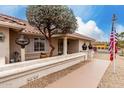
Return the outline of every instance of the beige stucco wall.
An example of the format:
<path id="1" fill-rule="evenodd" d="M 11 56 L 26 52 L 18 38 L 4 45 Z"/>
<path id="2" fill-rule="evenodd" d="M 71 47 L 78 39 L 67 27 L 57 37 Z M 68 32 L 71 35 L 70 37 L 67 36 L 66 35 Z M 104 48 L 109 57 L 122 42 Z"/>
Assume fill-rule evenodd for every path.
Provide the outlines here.
<path id="1" fill-rule="evenodd" d="M 90 42 L 93 43 L 91 41 L 85 40 L 81 40 L 80 38 L 79 43 L 79 52 L 82 51 L 82 46 L 85 42 L 87 46 L 88 46 Z"/>
<path id="2" fill-rule="evenodd" d="M 26 46 L 26 53 L 33 53 L 34 51 L 34 38 L 41 37 L 39 36 L 35 36 L 31 35 L 27 37 L 31 40 L 30 41 L 29 45 Z M 49 49 L 48 45 L 49 47 L 47 40 L 45 38 L 45 50 L 43 51 L 39 51 L 42 52 L 48 52 L 48 47 Z"/>
<path id="3" fill-rule="evenodd" d="M 13 58 L 13 54 L 16 50 L 20 55 L 21 47 L 18 45 L 17 45 L 15 41 L 18 36 L 18 33 L 12 30 L 10 30 L 10 58 Z"/>
<path id="4" fill-rule="evenodd" d="M 28 36 L 29 40 L 30 38 L 30 43 L 25 47 L 26 53 L 29 53 L 34 52 L 34 37 L 32 36 Z"/>
<path id="5" fill-rule="evenodd" d="M 44 51 L 36 51 L 38 52 L 34 51 L 34 38 L 39 37 L 41 36 L 28 35 L 27 37 L 30 39 L 30 43 L 25 47 L 26 56 L 26 60 L 35 59 L 39 59 L 40 57 L 40 53 L 42 52 L 46 52 Z M 46 47 L 46 42 L 45 45 Z"/>
<path id="6" fill-rule="evenodd" d="M 9 60 L 9 29 L 8 28 L 0 27 L 0 32 L 3 32 L 5 36 L 5 40 L 2 42 L 0 42 L 0 57 L 6 57 L 6 62 L 10 61 Z"/>
<path id="7" fill-rule="evenodd" d="M 71 40 L 68 39 L 68 50 L 67 50 L 69 54 L 72 53 L 77 53 L 79 49 L 79 40 L 73 40 L 69 39 Z"/>
<path id="8" fill-rule="evenodd" d="M 35 36 L 31 35 L 33 36 L 28 36 L 29 39 L 30 37 L 30 44 L 26 46 L 26 50 L 25 48 L 26 52 L 26 59 L 28 60 L 29 59 L 33 59 L 40 58 L 40 54 L 41 52 L 45 53 L 49 53 L 49 52 L 51 48 L 50 49 L 49 44 L 47 40 L 45 38 L 45 50 L 44 51 L 40 51 L 36 52 L 34 50 L 34 38 L 39 36 Z M 53 56 L 58 55 L 58 39 L 57 38 L 53 38 L 52 41 L 55 48 L 54 53 L 53 51 Z"/>

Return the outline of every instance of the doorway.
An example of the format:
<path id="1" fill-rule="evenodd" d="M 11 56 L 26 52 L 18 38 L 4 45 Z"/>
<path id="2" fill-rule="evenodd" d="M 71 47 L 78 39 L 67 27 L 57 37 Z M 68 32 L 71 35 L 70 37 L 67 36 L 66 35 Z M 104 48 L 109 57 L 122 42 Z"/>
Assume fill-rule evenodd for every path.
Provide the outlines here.
<path id="1" fill-rule="evenodd" d="M 63 53 L 63 39 L 59 39 L 58 42 L 58 55 L 62 55 Z"/>

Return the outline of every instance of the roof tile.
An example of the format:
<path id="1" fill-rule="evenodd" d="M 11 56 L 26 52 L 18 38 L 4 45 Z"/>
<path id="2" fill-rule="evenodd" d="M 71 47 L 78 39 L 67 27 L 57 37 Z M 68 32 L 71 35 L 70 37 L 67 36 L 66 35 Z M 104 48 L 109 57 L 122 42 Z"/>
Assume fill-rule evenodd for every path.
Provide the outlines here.
<path id="1" fill-rule="evenodd" d="M 34 34 L 38 35 L 42 33 L 34 27 L 30 25 L 27 21 L 20 19 L 18 19 L 18 18 L 6 15 L 0 13 L 0 21 L 7 22 L 11 23 L 25 26 L 25 30 L 22 31 L 23 33 L 28 34 Z M 90 40 L 88 39 L 92 40 L 93 38 L 88 37 L 81 34 L 75 33 L 73 33 L 74 36 L 84 38 L 82 39 L 87 39 Z M 95 39 L 94 38 L 94 40 L 95 40 Z"/>

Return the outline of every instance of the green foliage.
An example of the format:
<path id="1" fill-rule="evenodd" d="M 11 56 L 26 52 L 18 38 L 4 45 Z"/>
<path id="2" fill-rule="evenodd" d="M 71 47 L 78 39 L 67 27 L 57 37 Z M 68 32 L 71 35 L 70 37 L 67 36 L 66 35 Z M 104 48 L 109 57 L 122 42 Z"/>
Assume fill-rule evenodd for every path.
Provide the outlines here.
<path id="1" fill-rule="evenodd" d="M 45 37 L 48 40 L 49 44 L 50 48 L 51 46 L 50 56 L 52 56 L 54 49 L 55 49 L 52 43 L 52 35 L 54 34 L 65 33 L 63 34 L 68 33 L 73 33 L 77 28 L 77 21 L 74 15 L 72 10 L 66 6 L 60 5 L 30 5 L 32 6 L 28 6 L 26 13 L 27 18 L 29 23 L 33 26 L 37 28 Z"/>
<path id="2" fill-rule="evenodd" d="M 52 36 L 52 34 L 61 33 L 72 33 L 76 30 L 77 26 L 77 22 L 75 21 L 77 21 L 74 15 L 72 10 L 66 6 L 58 5 L 30 5 L 32 6 L 28 6 L 26 14 L 28 20 L 30 24 L 38 28 L 38 29 L 43 31 L 44 32 L 48 31 L 49 32 L 50 32 Z"/>
<path id="3" fill-rule="evenodd" d="M 124 41 L 119 40 L 118 45 L 120 48 L 124 48 Z"/>
<path id="4" fill-rule="evenodd" d="M 120 48 L 124 48 L 124 32 L 120 32 L 122 33 L 118 34 L 118 45 Z"/>
<path id="5" fill-rule="evenodd" d="M 119 35 L 119 36 L 121 39 L 122 41 L 124 38 L 124 32 L 121 32 Z"/>

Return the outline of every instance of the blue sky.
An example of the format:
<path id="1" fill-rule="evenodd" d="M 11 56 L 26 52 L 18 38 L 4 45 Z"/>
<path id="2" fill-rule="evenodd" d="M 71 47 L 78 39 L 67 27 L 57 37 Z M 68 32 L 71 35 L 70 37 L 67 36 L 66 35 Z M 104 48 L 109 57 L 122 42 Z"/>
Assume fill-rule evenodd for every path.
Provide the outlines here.
<path id="1" fill-rule="evenodd" d="M 118 6 L 120 5 L 113 6 L 115 5 L 105 6 L 104 6 L 99 5 L 95 6 L 79 5 L 69 5 L 69 6 L 73 11 L 78 21 L 79 27 L 80 28 L 76 31 L 78 32 L 85 35 L 90 36 L 97 39 L 98 40 L 103 41 L 107 41 L 109 38 L 109 34 L 111 30 L 111 18 L 113 13 L 117 15 L 118 20 L 117 21 L 117 28 L 118 32 L 120 32 L 124 31 L 124 6 Z M 0 13 L 3 13 L 8 15 L 17 17 L 18 18 L 26 20 L 26 14 L 25 16 L 26 11 L 26 7 L 28 6 L 21 6 L 23 5 L 18 6 L 18 5 L 16 6 L 12 5 L 6 6 L 8 5 L 1 5 L 0 8 Z"/>

